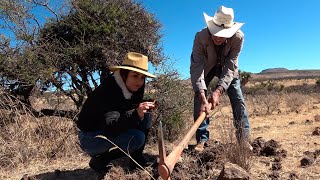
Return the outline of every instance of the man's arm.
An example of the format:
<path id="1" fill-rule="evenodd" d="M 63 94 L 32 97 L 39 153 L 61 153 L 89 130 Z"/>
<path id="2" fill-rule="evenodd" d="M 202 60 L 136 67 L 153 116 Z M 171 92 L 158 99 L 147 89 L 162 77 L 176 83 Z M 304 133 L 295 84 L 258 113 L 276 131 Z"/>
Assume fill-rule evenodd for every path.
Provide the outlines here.
<path id="1" fill-rule="evenodd" d="M 230 51 L 227 58 L 225 60 L 225 64 L 222 70 L 222 73 L 220 77 L 218 82 L 217 87 L 222 86 L 224 91 L 227 90 L 230 85 L 232 80 L 233 80 L 235 72 L 238 71 L 238 57 L 241 51 L 243 44 L 244 40 L 244 36 L 242 32 L 238 32 L 234 35 L 237 37 L 233 39 Z"/>
<path id="2" fill-rule="evenodd" d="M 201 44 L 200 37 L 200 32 L 198 32 L 195 37 L 194 41 L 193 46 L 191 57 L 191 63 L 190 68 L 191 80 L 194 91 L 197 92 L 200 90 L 206 90 L 207 88 L 205 84 L 204 75 L 204 69 L 205 51 L 203 45 Z"/>

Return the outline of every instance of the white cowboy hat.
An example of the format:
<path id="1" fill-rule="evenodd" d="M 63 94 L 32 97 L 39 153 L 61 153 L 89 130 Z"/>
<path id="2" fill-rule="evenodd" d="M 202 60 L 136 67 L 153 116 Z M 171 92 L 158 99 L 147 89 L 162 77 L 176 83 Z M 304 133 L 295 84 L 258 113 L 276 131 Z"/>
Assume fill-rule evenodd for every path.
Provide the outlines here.
<path id="1" fill-rule="evenodd" d="M 151 78 L 157 77 L 156 76 L 148 72 L 148 57 L 143 55 L 139 53 L 134 52 L 130 52 L 126 54 L 124 61 L 123 61 L 121 66 L 113 66 L 108 68 L 113 72 L 120 69 L 125 69 L 137 72 L 145 75 Z"/>
<path id="2" fill-rule="evenodd" d="M 215 36 L 229 38 L 233 36 L 242 26 L 245 23 L 234 22 L 234 12 L 232 8 L 228 8 L 223 6 L 221 6 L 216 12 L 213 18 L 204 13 L 204 18 L 208 28 L 211 34 Z"/>

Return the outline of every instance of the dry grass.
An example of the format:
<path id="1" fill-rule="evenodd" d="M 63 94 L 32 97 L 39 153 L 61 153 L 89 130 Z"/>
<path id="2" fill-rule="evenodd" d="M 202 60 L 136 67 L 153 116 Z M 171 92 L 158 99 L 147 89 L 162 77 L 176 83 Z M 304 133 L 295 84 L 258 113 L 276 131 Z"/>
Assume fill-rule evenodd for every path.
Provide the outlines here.
<path id="1" fill-rule="evenodd" d="M 303 152 L 308 151 L 314 151 L 320 148 L 320 141 L 319 136 L 311 136 L 313 129 L 320 126 L 320 122 L 314 122 L 314 116 L 320 113 L 320 94 L 316 93 L 312 94 L 299 94 L 301 101 L 299 101 L 302 104 L 298 106 L 298 100 L 289 104 L 285 101 L 286 97 L 296 97 L 296 94 L 274 94 L 275 98 L 270 95 L 262 96 L 255 96 L 247 95 L 246 99 L 248 110 L 250 116 L 251 134 L 251 140 L 261 137 L 267 140 L 273 139 L 280 143 L 281 147 L 288 152 L 287 157 L 282 160 L 282 168 L 280 172 L 280 179 L 288 179 L 290 173 L 294 173 L 298 175 L 300 179 L 320 179 L 320 164 L 319 159 L 316 163 L 309 167 L 303 168 L 300 165 L 300 160 L 304 157 Z M 229 133 L 233 131 L 232 120 L 232 111 L 228 104 L 224 102 L 215 115 L 215 119 L 211 122 L 210 131 L 211 138 L 220 141 L 230 141 L 234 137 L 233 133 Z M 271 157 L 253 157 L 254 159 L 250 161 L 252 166 L 250 172 L 258 179 L 270 179 L 269 175 L 272 173 L 271 167 L 273 158 Z M 265 102 L 277 98 L 282 99 L 278 102 L 276 110 L 266 114 L 268 106 Z M 299 107 L 299 112 L 292 111 L 292 104 L 297 104 L 296 106 Z M 227 98 L 222 100 L 229 102 Z"/>
<path id="2" fill-rule="evenodd" d="M 56 159 L 62 159 L 66 157 L 71 158 L 79 154 L 80 150 L 77 141 L 76 130 L 73 122 L 67 119 L 56 117 L 34 118 L 20 102 L 4 93 L 1 96 L 2 108 L 0 112 L 1 121 L 0 142 L 0 169 L 1 173 L 0 179 L 5 179 L 1 177 L 7 177 L 7 175 L 12 175 L 12 170 L 21 168 L 32 165 L 36 161 L 42 162 L 44 164 Z"/>
<path id="3" fill-rule="evenodd" d="M 58 170 L 67 175 L 63 177 L 86 179 L 92 178 L 93 173 L 88 167 L 88 157 L 79 149 L 77 135 L 74 124 L 71 120 L 55 117 L 35 118 L 26 112 L 22 113 L 17 113 L 17 108 L 13 107 L 0 111 L 1 120 L 0 123 L 1 128 L 0 137 L 0 179 L 20 179 L 24 174 L 35 175 L 44 179 L 54 179 L 55 171 Z M 280 172 L 280 179 L 288 179 L 289 174 L 293 172 L 298 175 L 300 179 L 320 179 L 320 164 L 319 160 L 314 164 L 305 168 L 300 167 L 300 162 L 305 151 L 314 151 L 320 148 L 320 143 L 319 136 L 312 136 L 311 134 L 315 127 L 320 127 L 320 122 L 314 121 L 314 116 L 320 113 L 320 93 L 314 93 L 310 94 L 298 94 L 304 100 L 298 111 L 292 111 L 291 104 L 286 101 L 290 96 L 294 97 L 297 95 L 287 94 L 270 94 L 262 96 L 253 96 L 247 95 L 246 100 L 250 117 L 251 129 L 251 139 L 262 137 L 267 140 L 273 139 L 280 143 L 281 147 L 287 151 L 287 157 L 282 160 L 282 168 Z M 223 97 L 221 104 L 217 108 L 210 126 L 210 138 L 215 139 L 226 144 L 235 144 L 234 130 L 232 124 L 232 114 L 227 97 Z M 238 150 L 236 146 L 226 146 L 226 151 L 227 158 L 244 163 L 241 167 L 248 167 L 252 175 L 260 179 L 270 179 L 272 157 L 249 157 Z M 129 174 L 120 167 L 114 167 L 112 177 L 116 177 L 117 174 L 126 179 L 141 179 L 148 176 L 143 171 Z M 149 154 L 157 155 L 157 146 L 154 144 L 149 144 L 146 149 Z M 167 150 L 172 149 L 173 145 L 166 142 Z M 52 107 L 53 104 L 50 104 L 45 107 Z M 193 138 L 191 143 L 195 143 Z M 187 164 L 182 164 L 182 166 L 187 166 Z M 290 100 L 295 102 L 299 100 Z M 218 170 L 213 173 L 217 174 Z M 187 160 L 187 156 L 183 156 Z"/>
<path id="4" fill-rule="evenodd" d="M 80 152 L 75 140 L 77 139 L 73 123 L 61 118 L 43 118 L 37 119 L 29 115 L 18 115 L 14 118 L 14 122 L 4 125 L 0 134 L 1 142 L 0 151 L 2 155 L 0 162 L 0 168 L 9 169 L 16 167 L 21 164 L 28 164 L 31 160 L 38 159 L 45 161 L 55 158 L 71 157 L 76 152 Z"/>
<path id="5" fill-rule="evenodd" d="M 238 165 L 244 169 L 248 172 L 250 172 L 254 158 L 249 150 L 245 148 L 245 142 L 241 142 L 240 144 L 237 142 L 235 134 L 236 134 L 236 131 L 232 124 L 233 124 L 232 119 L 230 118 L 223 119 L 222 117 L 222 123 L 218 125 L 217 125 L 219 129 L 219 139 L 221 142 L 223 146 L 223 150 L 224 154 L 225 162 L 230 162 Z M 216 136 L 215 139 L 217 138 Z"/>

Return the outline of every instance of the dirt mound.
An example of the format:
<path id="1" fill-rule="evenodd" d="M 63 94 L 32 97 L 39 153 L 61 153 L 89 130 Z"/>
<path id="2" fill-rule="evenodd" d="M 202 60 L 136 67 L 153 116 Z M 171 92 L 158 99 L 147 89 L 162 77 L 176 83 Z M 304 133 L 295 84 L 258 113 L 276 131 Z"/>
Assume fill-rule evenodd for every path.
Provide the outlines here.
<path id="1" fill-rule="evenodd" d="M 218 176 L 220 171 L 223 167 L 223 159 L 224 147 L 220 142 L 216 141 L 209 140 L 208 145 L 202 153 L 199 153 L 194 150 L 194 146 L 189 146 L 184 152 L 183 157 L 183 161 L 177 163 L 172 173 L 171 178 L 179 180 L 180 179 L 212 179 L 217 176 Z M 213 171 L 216 169 L 218 171 Z"/>
<path id="2" fill-rule="evenodd" d="M 268 141 L 266 141 L 261 137 L 259 137 L 255 139 L 252 144 L 253 148 L 253 153 L 258 156 L 274 157 L 273 160 L 273 162 L 271 162 L 272 166 L 271 168 L 272 172 L 267 176 L 271 179 L 278 179 L 280 176 L 280 172 L 282 169 L 282 158 L 285 158 L 287 155 L 287 151 L 281 148 L 281 145 L 276 141 L 272 139 Z"/>
<path id="3" fill-rule="evenodd" d="M 272 139 L 266 142 L 262 137 L 259 137 L 255 139 L 252 144 L 253 148 L 253 152 L 255 155 L 262 156 L 267 156 L 265 157 L 274 156 L 278 156 L 283 158 L 287 156 L 287 151 L 281 148 L 280 144 L 276 141 Z"/>

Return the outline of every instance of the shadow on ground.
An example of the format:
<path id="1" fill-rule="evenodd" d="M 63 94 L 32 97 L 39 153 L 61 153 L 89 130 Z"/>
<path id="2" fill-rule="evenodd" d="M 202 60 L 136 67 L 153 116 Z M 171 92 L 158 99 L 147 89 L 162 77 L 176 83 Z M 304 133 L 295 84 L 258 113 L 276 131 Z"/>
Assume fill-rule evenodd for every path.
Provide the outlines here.
<path id="1" fill-rule="evenodd" d="M 107 176 L 109 180 L 110 179 L 118 178 L 123 179 L 138 179 L 142 180 L 147 179 L 152 179 L 148 174 L 148 173 L 154 178 L 159 177 L 157 170 L 157 164 L 156 160 L 157 156 L 148 154 L 145 154 L 146 159 L 150 161 L 150 165 L 146 169 L 147 172 L 137 169 L 130 172 L 128 168 L 129 158 L 125 157 L 119 159 L 112 162 L 113 166 Z M 64 170 L 56 170 L 52 172 L 47 172 L 40 174 L 32 176 L 25 175 L 21 180 L 96 180 L 97 178 L 96 174 L 90 167 L 84 169 Z"/>

